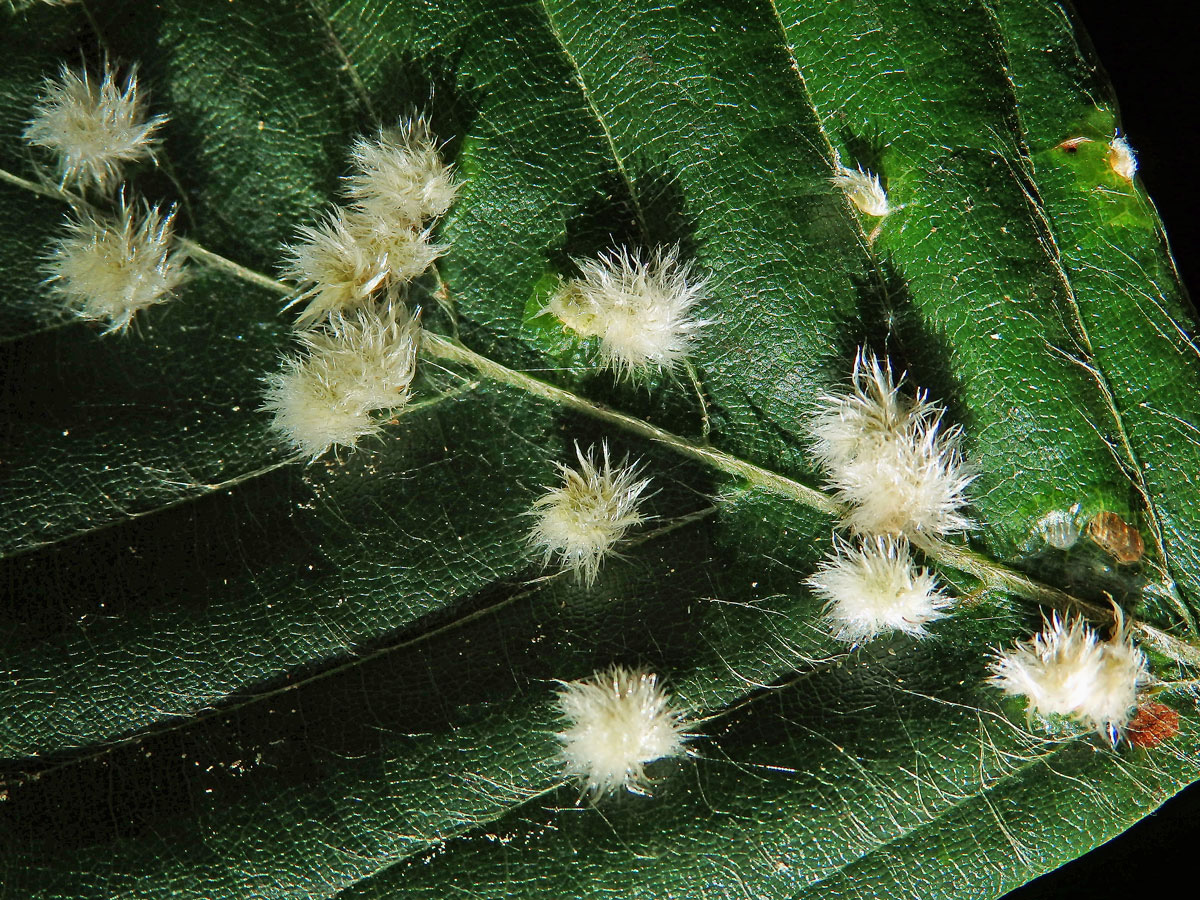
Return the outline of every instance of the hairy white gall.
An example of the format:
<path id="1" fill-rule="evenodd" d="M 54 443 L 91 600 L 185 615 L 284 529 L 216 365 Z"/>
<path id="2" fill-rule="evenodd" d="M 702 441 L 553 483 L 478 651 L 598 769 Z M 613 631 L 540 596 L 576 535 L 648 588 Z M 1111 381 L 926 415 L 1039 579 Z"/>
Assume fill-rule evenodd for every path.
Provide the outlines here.
<path id="1" fill-rule="evenodd" d="M 850 201 L 864 214 L 879 218 L 886 217 L 891 211 L 887 196 L 879 177 L 860 168 L 854 170 L 839 165 L 837 172 L 829 179 L 832 183 L 843 190 Z"/>
<path id="2" fill-rule="evenodd" d="M 837 541 L 833 558 L 824 561 L 808 582 L 816 595 L 826 601 L 825 615 L 834 627 L 837 639 L 858 644 L 880 635 L 898 631 L 918 638 L 927 636 L 926 624 L 945 616 L 951 600 L 940 591 L 935 576 L 927 569 L 914 566 L 907 540 L 890 536 L 877 536 L 866 539 L 859 548 Z"/>
<path id="3" fill-rule="evenodd" d="M 347 207 L 333 207 L 316 225 L 299 227 L 296 241 L 286 247 L 282 275 L 302 288 L 290 305 L 306 303 L 297 320 L 298 328 L 308 327 L 330 317 L 362 307 L 383 289 L 405 284 L 423 274 L 447 248 L 431 242 L 429 221 L 446 213 L 454 199 L 459 186 L 431 138 L 425 119 L 403 119 L 396 128 L 382 129 L 376 138 L 359 137 L 351 147 L 352 172 L 345 180 L 344 194 L 352 203 Z"/>
<path id="4" fill-rule="evenodd" d="M 57 79 L 47 79 L 43 93 L 34 108 L 34 115 L 24 132 L 25 139 L 33 145 L 46 148 L 55 154 L 60 185 L 81 184 L 105 191 L 121 181 L 123 165 L 151 157 L 156 141 L 155 133 L 167 119 L 163 115 L 145 118 L 144 100 L 140 94 L 135 69 L 130 70 L 123 83 L 119 83 L 111 64 L 106 61 L 99 78 L 84 69 L 76 71 L 64 65 Z"/>
<path id="5" fill-rule="evenodd" d="M 1091 627 L 1079 616 L 1064 620 L 1056 612 L 1037 636 L 996 654 L 991 664 L 990 683 L 1007 694 L 1026 698 L 1029 712 L 1044 716 L 1070 717 L 1106 736 L 1115 743 L 1136 704 L 1139 686 L 1150 678 L 1145 655 L 1133 645 L 1128 632 L 1119 616 L 1117 632 L 1110 641 L 1102 641 Z"/>
<path id="6" fill-rule="evenodd" d="M 581 680 L 562 683 L 557 695 L 557 706 L 564 724 L 558 736 L 566 776 L 578 780 L 594 798 L 623 788 L 635 794 L 647 794 L 650 783 L 644 767 L 655 760 L 683 755 L 685 742 L 689 737 L 683 715 L 672 707 L 669 696 L 659 683 L 656 675 L 642 670 L 616 666 Z"/>
<path id="7" fill-rule="evenodd" d="M 285 358 L 282 370 L 269 376 L 263 409 L 274 413 L 273 427 L 294 447 L 315 460 L 333 446 L 354 448 L 361 438 L 378 433 L 382 426 L 370 413 L 399 407 L 406 403 L 415 371 L 420 327 L 401 304 L 390 304 L 384 311 L 360 310 L 351 315 L 332 318 L 327 329 L 301 334 L 304 354 Z"/>
<path id="8" fill-rule="evenodd" d="M 842 524 L 859 534 L 947 534 L 969 529 L 972 523 L 961 512 L 972 477 L 966 470 L 961 451 L 961 428 L 943 426 L 944 409 L 930 401 L 922 390 L 910 399 L 900 393 L 901 378 L 894 378 L 890 364 L 860 350 L 856 357 L 849 390 L 821 397 L 820 407 L 810 427 L 813 437 L 812 452 L 827 475 L 827 484 L 846 507 Z"/>
<path id="9" fill-rule="evenodd" d="M 351 147 L 351 158 L 354 171 L 346 179 L 345 194 L 363 214 L 382 221 L 419 227 L 429 220 L 443 216 L 453 203 L 459 187 L 451 167 L 444 162 L 425 118 L 403 118 L 396 127 L 382 129 L 375 138 L 359 137 Z"/>
<path id="10" fill-rule="evenodd" d="M 284 276 L 300 285 L 303 289 L 289 305 L 307 302 L 297 319 L 297 327 L 307 327 L 328 317 L 360 308 L 386 284 L 409 281 L 423 273 L 444 251 L 444 247 L 430 243 L 428 231 L 420 231 L 408 225 L 392 225 L 354 210 L 335 207 L 316 226 L 302 226 L 297 230 L 298 240 L 285 248 Z"/>
<path id="11" fill-rule="evenodd" d="M 600 364 L 630 378 L 658 370 L 672 370 L 686 357 L 699 331 L 707 323 L 694 317 L 694 307 L 706 296 L 707 280 L 695 277 L 689 264 L 680 261 L 678 247 L 660 248 L 647 257 L 624 248 L 608 252 L 593 260 L 577 260 L 581 275 L 564 281 L 549 302 L 547 310 L 559 318 L 565 326 L 583 337 L 599 337 Z"/>
<path id="12" fill-rule="evenodd" d="M 598 458 L 594 447 L 585 454 L 576 446 L 579 468 L 557 463 L 562 480 L 560 487 L 549 489 L 535 501 L 530 513 L 536 520 L 530 535 L 531 544 L 544 553 L 544 565 L 556 559 L 582 583 L 589 586 L 595 582 L 603 559 L 610 554 L 629 529 L 645 521 L 638 508 L 650 481 L 639 477 L 639 467 L 625 462 L 613 464 L 605 442 Z"/>
<path id="13" fill-rule="evenodd" d="M 112 219 L 96 213 L 83 213 L 67 218 L 67 234 L 55 241 L 46 260 L 47 283 L 78 317 L 106 323 L 105 333 L 124 332 L 139 311 L 168 300 L 183 281 L 185 253 L 174 247 L 173 223 L 175 214 L 173 209 L 164 214 L 156 207 L 142 207 L 122 201 Z"/>

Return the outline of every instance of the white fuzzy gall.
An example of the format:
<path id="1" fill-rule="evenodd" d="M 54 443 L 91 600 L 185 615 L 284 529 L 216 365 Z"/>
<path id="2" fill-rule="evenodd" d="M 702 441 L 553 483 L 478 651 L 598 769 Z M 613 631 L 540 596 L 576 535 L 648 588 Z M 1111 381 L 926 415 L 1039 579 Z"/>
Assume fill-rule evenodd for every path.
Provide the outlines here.
<path id="1" fill-rule="evenodd" d="M 1119 621 L 1116 635 L 1109 641 L 1101 641 L 1096 632 L 1078 616 L 1065 621 L 1055 613 L 1038 635 L 996 655 L 991 665 L 990 683 L 1010 695 L 1026 697 L 1029 712 L 1044 716 L 1070 717 L 1106 736 L 1115 744 L 1136 703 L 1139 686 L 1149 679 L 1148 665 L 1144 654 L 1134 646 L 1123 623 Z"/>
<path id="2" fill-rule="evenodd" d="M 939 590 L 936 578 L 928 569 L 915 567 L 906 539 L 888 536 L 878 536 L 864 540 L 860 548 L 837 543 L 833 558 L 826 560 L 807 582 L 818 596 L 826 601 L 825 615 L 836 630 L 836 638 L 847 642 L 860 643 L 880 635 L 898 631 L 918 638 L 927 636 L 926 624 L 945 616 L 952 601 Z"/>
<path id="3" fill-rule="evenodd" d="M 428 233 L 404 224 L 394 226 L 352 210 L 334 207 L 314 226 L 302 226 L 297 230 L 298 240 L 287 248 L 282 275 L 301 286 L 302 291 L 288 306 L 307 302 L 297 319 L 297 326 L 303 328 L 340 313 L 348 313 L 360 307 L 389 283 L 409 281 L 424 272 L 443 252 L 444 248 L 430 243 Z"/>
<path id="4" fill-rule="evenodd" d="M 879 177 L 860 168 L 854 169 L 839 166 L 835 175 L 830 178 L 832 183 L 843 190 L 850 201 L 864 214 L 879 218 L 886 217 L 891 211 L 886 193 L 881 184 Z"/>
<path id="5" fill-rule="evenodd" d="M 561 754 L 566 776 L 578 780 L 595 798 L 623 788 L 635 794 L 648 794 L 649 781 L 644 767 L 655 760 L 683 755 L 685 742 L 689 737 L 683 715 L 672 708 L 669 696 L 659 684 L 656 676 L 643 670 L 615 666 L 583 680 L 562 683 L 556 702 L 564 725 L 557 736 L 562 745 Z"/>
<path id="6" fill-rule="evenodd" d="M 164 214 L 156 207 L 137 207 L 122 200 L 113 219 L 89 213 L 68 217 L 66 235 L 53 244 L 46 261 L 47 282 L 54 293 L 61 297 L 75 314 L 82 318 L 106 323 L 105 333 L 124 332 L 140 310 L 167 301 L 183 281 L 185 254 L 174 247 L 173 221 L 175 213 L 173 209 Z"/>
<path id="7" fill-rule="evenodd" d="M 453 203 L 459 187 L 451 167 L 447 166 L 431 136 L 427 120 L 419 117 L 402 119 L 396 128 L 382 129 L 375 138 L 359 137 L 352 146 L 351 159 L 355 172 L 346 178 L 345 194 L 362 213 L 379 220 L 418 228 L 429 220 L 443 216 Z"/>
<path id="8" fill-rule="evenodd" d="M 581 276 L 564 281 L 546 307 L 569 328 L 584 337 L 599 337 L 600 364 L 630 378 L 656 370 L 672 370 L 686 357 L 700 329 L 707 323 L 694 317 L 694 307 L 706 296 L 707 280 L 695 277 L 688 263 L 680 262 L 678 247 L 656 249 L 648 258 L 624 248 L 602 254 L 598 259 L 577 261 Z"/>
<path id="9" fill-rule="evenodd" d="M 843 524 L 858 534 L 947 534 L 969 529 L 972 523 L 961 512 L 972 477 L 966 470 L 960 449 L 961 429 L 942 426 L 943 409 L 919 391 L 912 399 L 900 394 L 901 380 L 893 377 L 890 365 L 860 350 L 856 358 L 849 391 L 821 397 L 819 410 L 811 426 L 813 437 L 812 452 L 827 475 L 827 484 L 846 507 Z"/>
<path id="10" fill-rule="evenodd" d="M 28 143 L 49 149 L 56 157 L 60 185 L 82 184 L 106 191 L 121 181 L 123 165 L 151 157 L 156 143 L 155 133 L 167 119 L 161 115 L 146 119 L 143 99 L 140 95 L 135 70 L 131 69 L 123 84 L 118 83 L 113 69 L 107 61 L 99 78 L 85 70 L 75 71 L 64 65 L 57 79 L 48 79 L 24 135 Z"/>
<path id="11" fill-rule="evenodd" d="M 1109 165 L 1117 175 L 1127 181 L 1132 181 L 1137 171 L 1138 166 L 1136 154 L 1124 136 L 1116 136 L 1111 142 L 1108 157 Z"/>
<path id="12" fill-rule="evenodd" d="M 545 566 L 556 559 L 582 583 L 589 586 L 595 582 L 603 559 L 610 554 L 629 529 L 645 521 L 639 510 L 640 499 L 650 483 L 648 479 L 639 479 L 639 466 L 624 463 L 612 464 L 607 446 L 604 442 L 598 462 L 594 447 L 586 455 L 576 446 L 579 469 L 560 463 L 558 468 L 562 478 L 562 486 L 549 489 L 535 501 L 530 513 L 536 520 L 530 535 L 530 544 L 543 552 Z"/>
<path id="13" fill-rule="evenodd" d="M 381 312 L 361 310 L 352 315 L 332 319 L 328 329 L 304 334 L 300 338 L 305 354 L 286 358 L 282 370 L 269 376 L 263 409 L 274 413 L 273 427 L 292 445 L 314 460 L 334 446 L 353 448 L 362 437 L 378 433 L 382 425 L 370 414 L 375 411 L 397 408 L 407 402 L 415 370 L 420 331 L 418 322 L 398 303 Z"/>

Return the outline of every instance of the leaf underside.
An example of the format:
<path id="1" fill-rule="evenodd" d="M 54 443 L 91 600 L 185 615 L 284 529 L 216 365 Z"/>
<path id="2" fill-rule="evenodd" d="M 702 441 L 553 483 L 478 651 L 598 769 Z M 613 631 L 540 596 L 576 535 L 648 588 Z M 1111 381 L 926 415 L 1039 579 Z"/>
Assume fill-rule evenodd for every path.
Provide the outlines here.
<path id="1" fill-rule="evenodd" d="M 831 547 L 831 516 L 798 498 L 821 481 L 804 449 L 814 397 L 843 382 L 858 345 L 883 353 L 950 410 L 975 470 L 970 545 L 995 571 L 1016 570 L 1196 644 L 1200 606 L 1200 361 L 1194 321 L 1150 199 L 1108 167 L 1116 100 L 1067 10 L 1049 0 L 632 3 L 622 0 L 494 3 L 478 0 L 130 4 L 90 1 L 0 9 L 0 221 L 2 405 L 0 543 L 6 626 L 0 633 L 0 895 L 38 898 L 731 897 L 979 897 L 999 894 L 1117 834 L 1195 778 L 1200 719 L 1183 665 L 1151 653 L 1182 728 L 1160 747 L 1108 749 L 1093 736 L 1043 729 L 983 685 L 989 649 L 1030 634 L 1041 614 L 1028 600 L 944 566 L 939 575 L 962 602 L 924 643 L 897 636 L 852 649 L 833 640 L 804 581 Z M 350 140 L 413 109 L 427 113 L 466 183 L 439 236 L 452 249 L 414 293 L 430 326 L 503 366 L 572 392 L 569 407 L 463 365 L 424 360 L 410 405 L 357 451 L 302 465 L 275 439 L 260 407 L 263 377 L 292 344 L 285 286 L 271 284 L 281 244 L 336 196 Z M 179 206 L 181 232 L 201 247 L 178 299 L 140 315 L 131 334 L 106 338 L 61 312 L 38 265 L 65 212 L 47 162 L 20 139 L 45 76 L 106 57 L 137 64 L 153 111 L 170 114 L 157 164 L 132 173 L 131 190 Z M 712 279 L 693 363 L 716 447 L 768 480 L 705 464 L 701 403 L 685 375 L 619 386 L 542 311 L 548 284 L 609 247 L 675 245 Z M 554 681 L 579 678 L 617 662 L 656 670 L 701 732 L 689 758 L 652 765 L 653 797 L 614 796 L 592 808 L 558 773 Z M 579 446 L 601 441 L 642 460 L 655 485 L 648 524 L 588 589 L 543 566 L 523 514 Z M 1139 566 L 1119 566 L 1086 540 L 1066 554 L 1044 544 L 1038 521 L 1078 505 L 1081 519 L 1109 510 L 1140 528 L 1147 552 Z M 883 176 L 894 211 L 883 223 L 859 214 L 829 181 L 836 160 Z M 597 416 L 602 406 L 680 437 L 656 441 Z"/>

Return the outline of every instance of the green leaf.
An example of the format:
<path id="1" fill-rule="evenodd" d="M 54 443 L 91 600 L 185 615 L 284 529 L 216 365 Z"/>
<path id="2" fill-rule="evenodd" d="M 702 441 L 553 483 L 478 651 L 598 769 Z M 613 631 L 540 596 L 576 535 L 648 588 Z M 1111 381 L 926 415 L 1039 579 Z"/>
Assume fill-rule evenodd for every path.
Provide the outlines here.
<path id="1" fill-rule="evenodd" d="M 1001 893 L 1109 838 L 1195 778 L 1200 722 L 1190 681 L 1196 661 L 1200 515 L 1189 501 L 1200 464 L 1200 362 L 1189 312 L 1150 200 L 1107 166 L 1116 105 L 1066 11 L 1048 0 L 877 2 L 868 6 L 768 0 L 659 4 L 613 0 L 495 4 L 475 0 L 121 4 L 16 5 L 0 30 L 0 309 L 4 387 L 0 511 L 7 628 L 0 632 L 0 850 L 8 892 L 34 898 L 581 896 L 976 897 Z M 438 234 L 451 250 L 413 290 L 428 329 L 413 402 L 357 450 L 305 465 L 279 444 L 261 410 L 263 378 L 293 344 L 285 285 L 274 280 L 282 243 L 335 199 L 351 139 L 414 109 L 426 112 L 465 184 Z M 843 383 L 861 343 L 886 354 L 962 425 L 973 470 L 971 535 L 923 545 L 958 604 L 927 641 L 886 637 L 854 649 L 836 641 L 804 582 L 830 549 L 836 510 L 806 449 L 814 397 Z M 139 314 L 131 334 L 105 337 L 57 308 L 38 264 L 71 201 L 20 137 L 45 76 L 107 56 L 138 67 L 153 112 L 170 115 L 156 163 L 131 170 L 129 192 L 177 205 L 192 275 L 177 299 Z M 989 652 L 1033 632 L 1043 608 L 1073 606 L 1104 622 L 1109 597 L 1120 603 L 1163 681 L 1155 697 L 1181 712 L 1181 732 L 1157 748 L 1107 747 L 1094 735 L 1043 728 L 985 684 Z M 711 280 L 690 368 L 638 385 L 618 384 L 543 308 L 559 278 L 607 247 L 676 245 Z M 697 733 L 688 758 L 653 765 L 653 797 L 617 796 L 590 805 L 559 773 L 553 687 L 619 662 L 659 672 Z M 579 447 L 601 442 L 641 460 L 654 485 L 647 522 L 588 588 L 543 563 L 524 513 Z M 1077 505 L 1080 520 L 1113 511 L 1145 535 L 1145 560 L 1121 567 L 1086 538 L 1068 554 L 1047 548 L 1039 523 Z M 894 212 L 881 222 L 859 213 L 830 181 L 837 160 L 884 176 Z"/>

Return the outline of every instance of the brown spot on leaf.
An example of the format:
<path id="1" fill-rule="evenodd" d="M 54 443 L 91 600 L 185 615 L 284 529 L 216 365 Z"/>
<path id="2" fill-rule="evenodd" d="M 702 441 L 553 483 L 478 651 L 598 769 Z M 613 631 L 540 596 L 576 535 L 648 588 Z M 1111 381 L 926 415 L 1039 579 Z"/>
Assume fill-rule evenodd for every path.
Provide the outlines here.
<path id="1" fill-rule="evenodd" d="M 1150 701 L 1139 705 L 1134 717 L 1127 726 L 1125 731 L 1127 738 L 1132 745 L 1141 748 L 1153 748 L 1175 736 L 1179 730 L 1179 713 L 1169 706 L 1158 702 Z"/>
<path id="2" fill-rule="evenodd" d="M 1144 542 L 1137 528 L 1128 524 L 1116 513 L 1105 511 L 1094 516 L 1087 525 L 1087 534 L 1097 544 L 1122 564 L 1132 564 L 1138 562 L 1144 554 Z"/>

